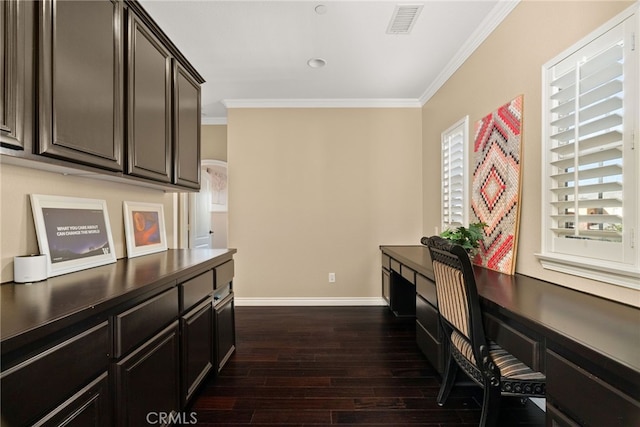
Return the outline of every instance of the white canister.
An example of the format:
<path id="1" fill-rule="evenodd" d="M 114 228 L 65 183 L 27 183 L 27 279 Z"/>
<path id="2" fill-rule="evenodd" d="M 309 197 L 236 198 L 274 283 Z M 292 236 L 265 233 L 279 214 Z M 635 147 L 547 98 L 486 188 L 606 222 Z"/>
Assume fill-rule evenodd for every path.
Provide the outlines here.
<path id="1" fill-rule="evenodd" d="M 47 279 L 47 255 L 39 255 L 31 254 L 33 255 L 19 256 L 14 257 L 14 282 L 19 283 L 27 283 L 41 281 Z"/>

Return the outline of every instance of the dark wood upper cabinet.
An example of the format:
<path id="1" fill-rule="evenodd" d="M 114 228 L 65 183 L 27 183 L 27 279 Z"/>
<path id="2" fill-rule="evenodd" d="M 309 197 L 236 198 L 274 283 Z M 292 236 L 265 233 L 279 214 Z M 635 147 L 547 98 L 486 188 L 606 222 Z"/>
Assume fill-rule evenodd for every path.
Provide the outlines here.
<path id="1" fill-rule="evenodd" d="M 9 1 L 0 0 L 0 154 L 18 165 L 66 172 L 68 168 L 83 170 L 91 174 L 166 190 L 189 191 L 200 189 L 200 85 L 205 81 L 136 0 L 65 0 Z"/>
<path id="2" fill-rule="evenodd" d="M 169 51 L 146 25 L 134 13 L 129 13 L 128 38 L 129 47 L 128 58 L 128 148 L 127 173 L 136 176 L 153 179 L 157 181 L 172 182 L 172 172 L 171 89 L 172 58 Z"/>
<path id="3" fill-rule="evenodd" d="M 33 116 L 32 110 L 33 106 L 32 96 L 33 90 L 33 2 L 1 1 L 0 6 L 0 143 L 3 147 L 17 149 L 25 149 L 26 144 L 30 145 L 32 136 Z"/>
<path id="4" fill-rule="evenodd" d="M 200 108 L 200 85 L 190 73 L 176 61 L 174 61 L 173 75 L 174 103 L 174 184 L 200 189 L 200 119 L 201 115 Z"/>
<path id="5" fill-rule="evenodd" d="M 117 0 L 83 1 L 66 1 L 44 0 L 38 4 L 40 29 L 39 36 L 39 142 L 37 153 L 115 171 L 123 171 L 123 54 L 122 3 Z"/>

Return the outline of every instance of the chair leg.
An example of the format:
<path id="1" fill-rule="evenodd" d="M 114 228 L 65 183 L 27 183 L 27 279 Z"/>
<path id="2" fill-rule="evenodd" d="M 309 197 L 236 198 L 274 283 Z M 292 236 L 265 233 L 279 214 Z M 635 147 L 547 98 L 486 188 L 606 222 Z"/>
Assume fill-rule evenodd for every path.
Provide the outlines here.
<path id="1" fill-rule="evenodd" d="M 450 352 L 448 352 L 445 370 L 441 387 L 437 398 L 437 402 L 439 406 L 443 406 L 447 399 L 451 391 L 457 375 L 458 370 L 458 366 L 456 362 L 452 356 Z"/>
<path id="2" fill-rule="evenodd" d="M 479 427 L 496 427 L 499 415 L 501 391 L 499 385 L 495 386 L 490 384 L 489 381 L 485 381 L 482 411 Z"/>

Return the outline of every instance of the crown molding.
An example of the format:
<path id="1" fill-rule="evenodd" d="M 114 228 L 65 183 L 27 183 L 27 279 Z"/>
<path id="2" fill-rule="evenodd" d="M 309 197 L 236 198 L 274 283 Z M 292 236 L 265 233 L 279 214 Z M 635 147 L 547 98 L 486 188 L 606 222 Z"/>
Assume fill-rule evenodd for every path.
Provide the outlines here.
<path id="1" fill-rule="evenodd" d="M 232 108 L 421 108 L 422 105 L 419 99 L 411 99 L 228 99 L 221 101 L 227 109 Z"/>
<path id="2" fill-rule="evenodd" d="M 419 99 L 422 106 L 436 93 L 457 70 L 485 40 L 493 31 L 511 12 L 515 7 L 519 4 L 520 0 L 500 0 L 488 15 L 467 40 L 457 53 L 426 90 Z"/>
<path id="3" fill-rule="evenodd" d="M 205 116 L 201 117 L 201 125 L 226 125 L 227 123 L 227 118 L 225 117 L 203 117 Z"/>

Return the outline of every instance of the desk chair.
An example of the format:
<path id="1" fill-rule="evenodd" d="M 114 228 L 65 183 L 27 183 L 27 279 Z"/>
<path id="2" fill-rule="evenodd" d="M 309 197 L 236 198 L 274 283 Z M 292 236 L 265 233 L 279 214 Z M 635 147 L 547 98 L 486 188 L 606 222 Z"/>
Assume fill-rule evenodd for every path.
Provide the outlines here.
<path id="1" fill-rule="evenodd" d="M 495 426 L 497 422 L 501 395 L 525 397 L 545 397 L 545 375 L 530 368 L 497 344 L 486 340 L 483 326 L 481 309 L 473 270 L 468 254 L 462 247 L 438 236 L 422 238 L 421 242 L 428 247 L 432 260 L 436 286 L 440 322 L 446 337 L 447 359 L 443 380 L 437 399 L 438 405 L 443 406 L 447 399 L 455 381 L 458 368 L 462 369 L 470 378 L 484 389 L 484 394 L 480 426 Z"/>

